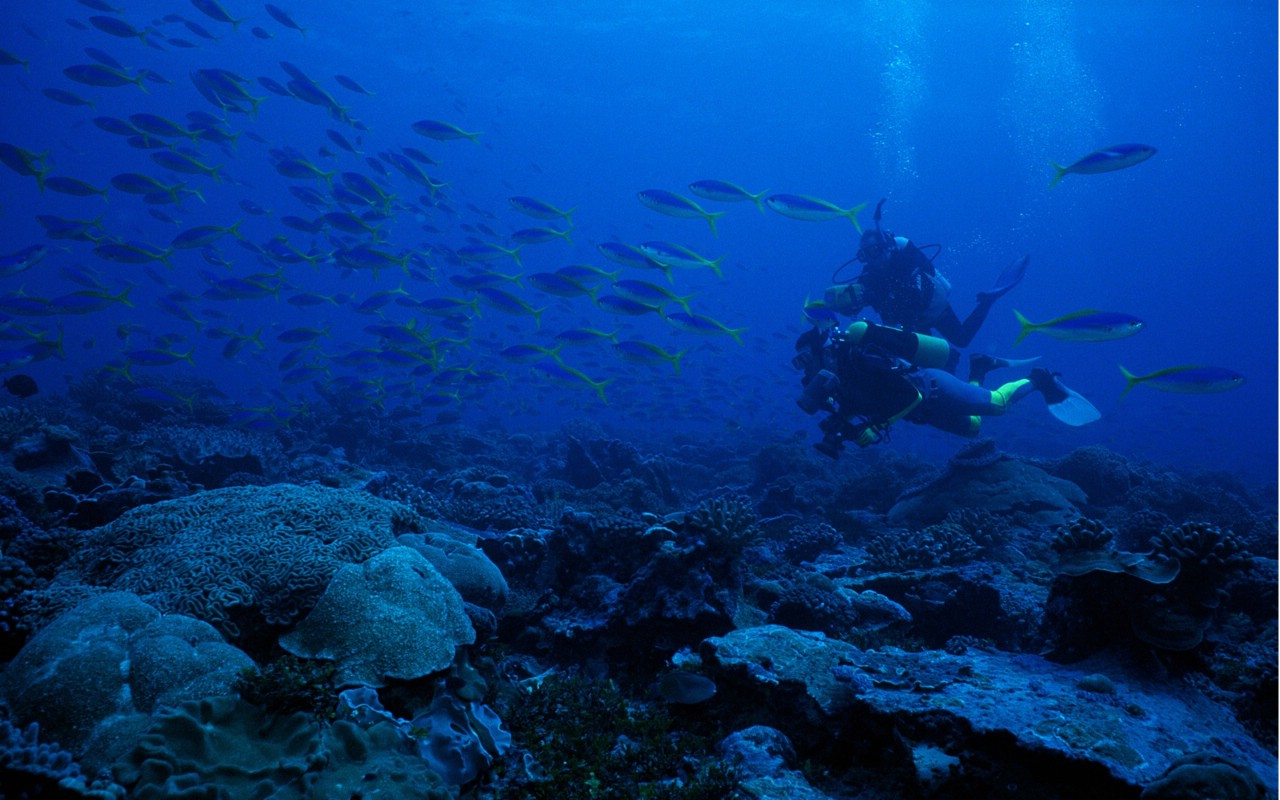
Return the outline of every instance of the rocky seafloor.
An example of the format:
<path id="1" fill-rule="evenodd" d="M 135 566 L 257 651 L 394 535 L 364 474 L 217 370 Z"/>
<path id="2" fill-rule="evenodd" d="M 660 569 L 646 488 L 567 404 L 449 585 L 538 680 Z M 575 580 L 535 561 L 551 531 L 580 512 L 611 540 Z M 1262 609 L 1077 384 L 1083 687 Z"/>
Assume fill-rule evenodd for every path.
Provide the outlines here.
<path id="1" fill-rule="evenodd" d="M 1226 474 L 1182 474 L 1089 446 L 1052 460 L 1021 457 L 990 440 L 963 443 L 940 465 L 885 450 L 832 465 L 799 441 L 750 437 L 625 440 L 583 421 L 544 434 L 418 422 L 338 408 L 311 409 L 276 430 L 237 429 L 210 394 L 179 414 L 87 380 L 63 396 L 0 409 L 0 656 L 3 660 L 0 781 L 5 797 L 270 798 L 1074 798 L 1260 798 L 1276 796 L 1276 519 L 1273 487 L 1251 487 Z"/>

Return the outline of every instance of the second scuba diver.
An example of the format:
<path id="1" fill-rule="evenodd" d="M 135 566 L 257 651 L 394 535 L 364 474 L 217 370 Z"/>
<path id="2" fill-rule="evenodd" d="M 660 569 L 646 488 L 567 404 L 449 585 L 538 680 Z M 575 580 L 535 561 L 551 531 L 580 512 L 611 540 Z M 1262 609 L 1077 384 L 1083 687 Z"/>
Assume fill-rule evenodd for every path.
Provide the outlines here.
<path id="1" fill-rule="evenodd" d="M 1028 393 L 1039 392 L 1056 418 L 1074 427 L 1097 420 L 1101 415 L 1087 400 L 1063 385 L 1049 370 L 1033 369 L 1027 378 L 1008 382 L 991 391 L 981 387 L 982 380 L 991 369 L 1029 364 L 981 354 L 971 355 L 969 383 L 953 375 L 959 359 L 958 348 L 969 345 L 995 301 L 1020 283 L 1030 259 L 1021 257 L 1002 274 L 992 289 L 979 294 L 976 309 L 961 323 L 948 299 L 950 285 L 918 246 L 881 229 L 882 199 L 875 212 L 876 229 L 863 233 L 857 257 L 866 267 L 855 280 L 828 288 L 824 303 L 833 312 L 852 316 L 869 305 L 885 324 L 856 320 L 842 331 L 816 326 L 798 339 L 793 364 L 804 373 L 799 406 L 811 415 L 823 410 L 829 415 L 819 424 L 825 438 L 814 447 L 835 459 L 847 440 L 862 448 L 886 440 L 890 426 L 900 420 L 929 425 L 954 434 L 971 437 L 979 434 L 982 417 L 1002 414 Z M 935 329 L 942 337 L 930 335 Z"/>

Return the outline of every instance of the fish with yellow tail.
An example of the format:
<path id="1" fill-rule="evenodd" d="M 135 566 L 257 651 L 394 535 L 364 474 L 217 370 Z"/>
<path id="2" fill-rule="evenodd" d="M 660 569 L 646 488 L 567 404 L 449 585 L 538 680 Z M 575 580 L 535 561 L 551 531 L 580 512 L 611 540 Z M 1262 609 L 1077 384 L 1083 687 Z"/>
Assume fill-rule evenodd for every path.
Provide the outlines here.
<path id="1" fill-rule="evenodd" d="M 1246 378 L 1239 372 L 1219 367 L 1196 365 L 1184 365 L 1160 369 L 1145 375 L 1136 375 L 1122 366 L 1118 367 L 1128 382 L 1119 399 L 1123 399 L 1135 386 L 1144 385 L 1159 391 L 1182 394 L 1206 394 L 1223 392 L 1242 387 Z"/>
<path id="2" fill-rule="evenodd" d="M 806 221 L 824 221 L 841 218 L 847 218 L 853 223 L 857 231 L 861 234 L 862 228 L 856 216 L 869 204 L 864 202 L 847 210 L 822 199 L 801 195 L 777 194 L 766 199 L 765 204 L 777 213 L 790 218 Z"/>
<path id="3" fill-rule="evenodd" d="M 1053 338 L 1068 341 L 1100 342 L 1119 339 L 1134 335 L 1144 328 L 1143 321 L 1134 316 L 1124 313 L 1084 309 L 1041 323 L 1033 323 L 1015 309 L 1015 315 L 1022 328 L 1013 345 L 1017 344 L 1033 332 L 1041 332 Z"/>

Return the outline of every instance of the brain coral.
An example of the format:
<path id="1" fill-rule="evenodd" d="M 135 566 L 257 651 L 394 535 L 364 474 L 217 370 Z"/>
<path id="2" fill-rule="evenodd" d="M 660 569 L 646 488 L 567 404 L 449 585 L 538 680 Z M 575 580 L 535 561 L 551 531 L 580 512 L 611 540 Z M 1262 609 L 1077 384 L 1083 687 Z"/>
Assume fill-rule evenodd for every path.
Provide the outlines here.
<path id="1" fill-rule="evenodd" d="M 446 668 L 453 659 L 456 645 L 473 643 L 476 637 L 457 591 L 421 554 L 409 547 L 394 547 L 359 565 L 343 565 L 312 612 L 291 633 L 279 639 L 281 646 L 296 656 L 338 661 L 338 683 L 383 686 L 387 679 L 413 679 Z"/>
<path id="2" fill-rule="evenodd" d="M 312 609 L 331 579 L 344 564 L 362 562 L 396 544 L 396 535 L 423 531 L 423 520 L 408 508 L 358 491 L 279 484 L 225 488 L 136 508 L 111 523 L 87 532 L 79 549 L 56 578 L 57 584 L 78 583 L 134 592 L 163 612 L 184 614 L 210 623 L 232 640 L 249 639 L 264 626 L 288 626 Z"/>
<path id="3" fill-rule="evenodd" d="M 110 593 L 89 600 L 60 616 L 24 646 L 4 674 L 0 689 L 15 718 L 23 724 L 39 721 L 43 734 L 70 750 L 91 774 L 131 749 L 157 708 L 228 691 L 239 671 L 253 664 L 247 655 L 223 642 L 219 634 L 204 622 L 173 614 L 165 615 L 128 593 Z"/>

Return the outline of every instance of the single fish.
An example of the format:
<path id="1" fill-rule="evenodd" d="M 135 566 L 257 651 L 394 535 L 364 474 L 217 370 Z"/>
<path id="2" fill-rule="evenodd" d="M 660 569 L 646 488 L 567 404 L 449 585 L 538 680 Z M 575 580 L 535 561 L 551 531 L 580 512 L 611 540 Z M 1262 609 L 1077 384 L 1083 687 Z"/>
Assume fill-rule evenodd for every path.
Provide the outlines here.
<path id="1" fill-rule="evenodd" d="M 511 240 L 517 243 L 530 245 L 546 243 L 558 238 L 571 245 L 574 243 L 570 237 L 573 228 L 562 231 L 543 227 L 536 227 L 518 230 L 511 235 Z"/>
<path id="2" fill-rule="evenodd" d="M 245 21 L 246 18 L 239 19 L 235 19 L 215 0 L 190 0 L 193 6 L 210 18 L 218 22 L 229 23 L 233 25 L 233 30 L 237 30 L 239 23 Z"/>
<path id="3" fill-rule="evenodd" d="M 49 155 L 49 151 L 39 154 L 18 146 L 7 143 L 0 142 L 0 162 L 18 174 L 24 176 L 36 177 L 38 188 L 43 192 L 45 177 L 52 169 L 46 162 Z"/>
<path id="4" fill-rule="evenodd" d="M 514 363 L 532 363 L 543 358 L 550 358 L 556 361 L 560 361 L 559 352 L 564 346 L 564 342 L 554 348 L 547 348 L 532 344 L 518 344 L 507 347 L 498 352 L 499 357 Z"/>
<path id="5" fill-rule="evenodd" d="M 573 264 L 557 269 L 556 273 L 581 283 L 605 280 L 615 281 L 622 275 L 621 271 L 610 272 L 590 265 L 580 264 Z"/>
<path id="6" fill-rule="evenodd" d="M 1068 174 L 1099 174 L 1128 168 L 1144 161 L 1156 154 L 1156 148 L 1143 144 L 1130 143 L 1117 145 L 1092 152 L 1065 167 L 1061 166 L 1054 162 L 1050 162 L 1057 173 L 1048 187 L 1052 188 Z"/>
<path id="7" fill-rule="evenodd" d="M 227 234 L 240 238 L 239 227 L 243 221 L 241 220 L 227 227 L 212 225 L 199 226 L 179 233 L 171 242 L 171 247 L 175 249 L 190 249 L 201 248 L 211 245 L 223 236 Z"/>
<path id="8" fill-rule="evenodd" d="M 476 141 L 481 132 L 468 132 L 451 124 L 435 120 L 421 120 L 411 124 L 411 129 L 417 133 L 433 140 L 444 141 L 465 138 Z"/>
<path id="9" fill-rule="evenodd" d="M 520 315 L 533 316 L 535 320 L 535 327 L 540 328 L 540 318 L 546 308 L 535 309 L 524 301 L 510 294 L 491 287 L 481 287 L 475 291 L 480 299 L 488 305 L 503 313 L 514 315 Z"/>
<path id="10" fill-rule="evenodd" d="M 569 298 L 586 295 L 595 299 L 594 289 L 585 287 L 577 281 L 556 273 L 535 273 L 527 276 L 529 285 L 539 291 L 557 296 Z"/>
<path id="11" fill-rule="evenodd" d="M 651 269 L 664 266 L 655 261 L 641 248 L 617 242 L 605 242 L 597 245 L 597 249 L 603 256 L 616 263 L 629 267 L 645 269 Z"/>
<path id="12" fill-rule="evenodd" d="M 150 28 L 144 31 L 138 31 L 130 25 L 117 17 L 96 15 L 89 17 L 90 24 L 104 33 L 121 38 L 139 38 L 145 45 L 146 41 L 145 36 L 154 30 Z"/>
<path id="13" fill-rule="evenodd" d="M 567 211 L 563 211 L 547 203 L 532 197 L 517 196 L 509 198 L 509 203 L 513 209 L 521 213 L 534 218 L 548 220 L 564 219 L 567 223 L 571 223 L 570 217 L 576 211 L 576 207 Z M 409 154 L 407 148 L 405 153 Z"/>
<path id="14" fill-rule="evenodd" d="M 17 374 L 4 379 L 3 384 L 3 388 L 11 394 L 20 398 L 28 398 L 38 393 L 38 386 L 34 379 L 29 376 L 22 374 Z"/>
<path id="15" fill-rule="evenodd" d="M 753 194 L 735 184 L 714 180 L 703 180 L 689 184 L 689 190 L 694 194 L 702 198 L 720 202 L 737 202 L 749 200 L 753 202 L 763 215 L 765 212 L 763 200 L 768 190 Z"/>
<path id="16" fill-rule="evenodd" d="M 860 234 L 862 230 L 856 215 L 866 207 L 867 203 L 861 203 L 849 209 L 844 209 L 819 198 L 797 195 L 779 194 L 767 198 L 765 202 L 772 210 L 786 217 L 806 221 L 825 221 L 844 217 L 852 222 Z"/>
<path id="17" fill-rule="evenodd" d="M 564 331 L 554 336 L 555 340 L 563 345 L 573 346 L 591 344 L 596 342 L 605 341 L 617 344 L 617 331 L 608 332 L 587 328 L 576 328 Z"/>
<path id="18" fill-rule="evenodd" d="M 348 76 L 339 74 L 334 76 L 335 81 L 344 87 L 351 91 L 373 97 L 374 93 L 369 91 L 356 81 Z"/>
<path id="19" fill-rule="evenodd" d="M 221 178 L 219 174 L 220 166 L 210 166 L 182 153 L 169 150 L 161 150 L 150 154 L 153 161 L 163 168 L 184 174 L 201 175 L 212 178 L 215 183 L 219 183 Z"/>
<path id="20" fill-rule="evenodd" d="M 1030 334 L 1039 331 L 1059 340 L 1089 342 L 1111 341 L 1134 335 L 1143 329 L 1145 323 L 1130 314 L 1083 309 L 1042 323 L 1033 323 L 1015 309 L 1015 314 L 1021 326 L 1021 330 L 1013 345 L 1017 344 Z"/>
<path id="21" fill-rule="evenodd" d="M 596 300 L 597 306 L 603 310 L 610 313 L 627 316 L 640 316 L 651 313 L 660 313 L 660 307 L 641 302 L 617 295 L 606 295 Z"/>
<path id="22" fill-rule="evenodd" d="M 671 302 L 679 304 L 685 312 L 689 312 L 688 302 L 695 295 L 677 296 L 672 292 L 654 284 L 643 281 L 631 279 L 614 281 L 611 286 L 615 293 L 623 297 L 651 306 L 661 306 L 666 303 Z"/>
<path id="23" fill-rule="evenodd" d="M 305 37 L 306 29 L 297 24 L 288 13 L 273 4 L 268 3 L 263 6 L 270 16 L 286 28 L 296 30 Z"/>
<path id="24" fill-rule="evenodd" d="M 708 677 L 680 670 L 664 674 L 657 683 L 656 690 L 659 696 L 671 703 L 689 705 L 705 702 L 714 696 L 717 690 L 716 684 Z"/>
<path id="25" fill-rule="evenodd" d="M 651 209 L 665 215 L 680 218 L 702 218 L 706 220 L 713 235 L 717 235 L 715 220 L 728 212 L 708 212 L 693 201 L 680 195 L 660 189 L 649 189 L 638 192 L 637 196 L 641 203 Z"/>
<path id="26" fill-rule="evenodd" d="M 110 88 L 117 87 L 132 83 L 137 86 L 145 93 L 149 93 L 144 82 L 144 75 L 131 75 L 124 71 L 114 69 L 98 64 L 84 64 L 67 67 L 63 70 L 63 74 L 70 80 L 87 85 L 103 88 Z"/>
<path id="27" fill-rule="evenodd" d="M 4 49 L 0 48 L 0 66 L 6 66 L 21 65 L 29 72 L 29 59 L 23 59 Z"/>
<path id="28" fill-rule="evenodd" d="M 46 178 L 44 182 L 45 187 L 59 193 L 82 197 L 100 195 L 103 199 L 107 199 L 107 192 L 110 187 L 97 188 L 83 181 L 69 177 L 55 176 Z"/>
<path id="29" fill-rule="evenodd" d="M 674 369 L 676 375 L 680 375 L 680 361 L 688 351 L 687 349 L 672 353 L 666 351 L 660 347 L 651 343 L 639 340 L 624 340 L 614 345 L 615 351 L 619 353 L 620 357 L 629 362 L 646 365 L 652 365 L 663 362 L 670 363 Z"/>
<path id="30" fill-rule="evenodd" d="M 665 315 L 666 320 L 678 329 L 693 334 L 707 336 L 722 334 L 729 334 L 739 345 L 743 344 L 740 335 L 748 329 L 744 328 L 730 328 L 712 318 L 679 312 Z"/>
<path id="31" fill-rule="evenodd" d="M 1218 367 L 1194 365 L 1182 365 L 1158 370 L 1143 376 L 1135 375 L 1122 366 L 1119 367 L 1127 382 L 1126 386 L 1120 397 L 1122 400 L 1136 385 L 1146 385 L 1158 391 L 1183 394 L 1206 394 L 1228 391 L 1244 385 L 1245 377 L 1236 371 Z"/>
<path id="32" fill-rule="evenodd" d="M 655 242 L 641 243 L 637 248 L 651 260 L 666 267 L 693 269 L 704 267 L 710 268 L 718 277 L 724 277 L 719 267 L 724 257 L 710 260 L 687 248 L 667 242 Z"/>
<path id="33" fill-rule="evenodd" d="M 557 360 L 546 359 L 533 364 L 533 370 L 548 379 L 558 383 L 572 385 L 584 383 L 591 387 L 600 398 L 603 403 L 607 404 L 607 399 L 604 390 L 614 379 L 596 381 L 577 369 L 568 366 Z"/>
<path id="34" fill-rule="evenodd" d="M 0 257 L 0 277 L 7 277 L 18 274 L 31 268 L 39 263 L 52 252 L 50 248 L 42 244 L 36 244 L 24 248 L 11 254 Z"/>
<path id="35" fill-rule="evenodd" d="M 128 363 L 134 366 L 156 367 L 175 363 L 183 359 L 195 366 L 192 357 L 193 351 L 182 353 L 160 349 L 136 349 L 124 351 L 123 355 Z"/>
<path id="36" fill-rule="evenodd" d="M 166 118 L 151 113 L 139 113 L 130 115 L 129 120 L 132 125 L 141 132 L 164 138 L 189 137 L 193 143 L 198 144 L 200 139 L 199 132 L 186 129 Z"/>
<path id="37" fill-rule="evenodd" d="M 63 105 L 74 106 L 93 106 L 95 101 L 83 98 L 71 92 L 65 90 L 54 88 L 47 88 L 41 91 L 48 98 Z"/>
<path id="38" fill-rule="evenodd" d="M 98 245 L 93 249 L 94 253 L 102 259 L 116 263 L 143 264 L 158 260 L 171 268 L 168 258 L 174 254 L 174 250 L 164 250 L 142 243 L 120 243 L 111 242 Z"/>
<path id="39" fill-rule="evenodd" d="M 519 251 L 524 246 L 522 245 L 510 249 L 488 243 L 466 246 L 458 249 L 455 254 L 464 261 L 488 261 L 504 256 L 511 257 L 517 265 L 522 266 L 519 256 Z"/>

